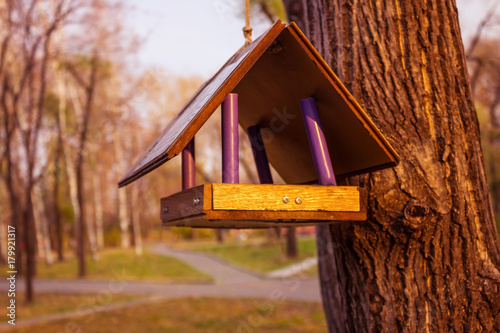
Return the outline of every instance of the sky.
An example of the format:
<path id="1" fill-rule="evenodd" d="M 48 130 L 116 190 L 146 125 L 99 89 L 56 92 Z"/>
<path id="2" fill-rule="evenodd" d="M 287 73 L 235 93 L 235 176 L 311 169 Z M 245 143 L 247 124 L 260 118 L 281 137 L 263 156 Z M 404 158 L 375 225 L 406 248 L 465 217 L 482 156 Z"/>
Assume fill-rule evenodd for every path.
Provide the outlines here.
<path id="1" fill-rule="evenodd" d="M 145 40 L 139 52 L 139 60 L 142 65 L 154 68 L 160 67 L 170 72 L 182 75 L 200 75 L 204 77 L 208 77 L 215 73 L 244 43 L 244 39 L 242 29 L 245 23 L 243 12 L 244 1 L 228 0 L 126 0 L 132 9 L 129 24 L 136 33 Z M 257 37 L 265 31 L 271 25 L 267 21 L 265 24 L 261 18 L 258 23 L 253 16 L 253 37 Z"/>
<path id="2" fill-rule="evenodd" d="M 207 78 L 214 74 L 244 43 L 242 28 L 244 24 L 244 17 L 243 12 L 244 0 L 126 0 L 125 3 L 132 9 L 127 25 L 141 37 L 143 42 L 138 54 L 140 66 L 145 68 L 160 69 L 174 74 L 191 76 L 198 75 Z M 457 0 L 463 37 L 465 42 L 470 39 L 486 12 L 496 0 Z M 252 13 L 253 38 L 257 38 L 271 25 L 266 21 L 256 13 Z"/>

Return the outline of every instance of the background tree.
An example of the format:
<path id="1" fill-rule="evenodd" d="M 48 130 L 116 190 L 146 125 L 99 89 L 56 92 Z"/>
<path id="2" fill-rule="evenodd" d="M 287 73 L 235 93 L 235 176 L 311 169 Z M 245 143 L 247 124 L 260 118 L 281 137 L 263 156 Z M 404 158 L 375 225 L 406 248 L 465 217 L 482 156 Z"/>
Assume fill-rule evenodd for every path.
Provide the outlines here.
<path id="1" fill-rule="evenodd" d="M 34 219 L 35 215 L 32 195 L 37 181 L 42 175 L 44 167 L 39 165 L 39 153 L 42 123 L 46 109 L 45 104 L 46 91 L 48 83 L 48 68 L 52 37 L 55 32 L 74 9 L 67 1 L 61 0 L 52 2 L 52 6 L 44 6 L 39 1 L 7 1 L 2 8 L 2 27 L 4 31 L 0 64 L 0 77 L 2 81 L 1 99 L 4 127 L 6 170 L 7 186 L 12 209 L 13 224 L 16 228 L 18 242 L 26 247 L 26 297 L 29 302 L 34 298 L 32 279 L 35 272 L 35 251 L 36 243 Z M 21 149 L 21 154 L 16 156 L 15 147 Z M 18 178 L 17 190 L 13 181 Z M 18 251 L 18 264 L 22 257 Z"/>
<path id="2" fill-rule="evenodd" d="M 482 157 L 477 117 L 471 94 L 455 4 L 451 1 L 387 1 L 383 2 L 303 0 L 299 1 L 285 1 L 289 15 L 303 23 L 304 32 L 385 135 L 401 157 L 401 165 L 391 170 L 382 171 L 347 180 L 348 184 L 365 186 L 369 192 L 369 221 L 356 224 L 339 224 L 318 228 L 319 270 L 323 302 L 330 332 L 370 331 L 499 331 L 500 293 L 500 253 Z"/>
<path id="3" fill-rule="evenodd" d="M 498 49 L 499 38 L 494 39 L 486 38 L 479 41 L 469 59 L 473 64 L 472 71 L 476 78 L 473 86 L 475 99 L 480 117 L 480 121 L 482 126 L 481 135 L 485 157 L 486 168 L 490 186 L 494 211 L 497 217 L 500 217 L 500 53 Z"/>

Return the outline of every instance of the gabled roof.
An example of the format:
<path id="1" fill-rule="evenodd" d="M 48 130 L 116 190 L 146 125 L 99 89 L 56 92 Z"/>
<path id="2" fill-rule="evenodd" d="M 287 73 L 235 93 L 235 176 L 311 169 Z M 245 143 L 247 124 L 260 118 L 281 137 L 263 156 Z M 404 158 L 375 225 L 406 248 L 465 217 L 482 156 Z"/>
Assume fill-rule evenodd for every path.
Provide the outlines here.
<path id="1" fill-rule="evenodd" d="M 294 23 L 287 26 L 279 20 L 265 33 L 253 42 L 236 53 L 211 79 L 204 83 L 192 98 L 160 134 L 153 143 L 140 157 L 119 183 L 120 187 L 132 182 L 155 169 L 181 152 L 230 92 L 239 94 L 239 123 L 244 128 L 259 124 L 263 132 L 263 137 L 269 161 L 287 183 L 296 184 L 316 182 L 317 178 L 299 105 L 300 99 L 315 97 L 334 169 L 337 179 L 394 166 L 398 160 L 397 154 L 308 40 Z"/>

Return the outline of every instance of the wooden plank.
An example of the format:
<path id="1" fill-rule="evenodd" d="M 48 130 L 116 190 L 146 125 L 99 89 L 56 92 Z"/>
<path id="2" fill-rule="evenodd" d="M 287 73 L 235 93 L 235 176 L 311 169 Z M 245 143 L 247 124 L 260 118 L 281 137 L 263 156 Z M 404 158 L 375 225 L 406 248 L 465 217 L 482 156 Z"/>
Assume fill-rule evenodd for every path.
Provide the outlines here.
<path id="1" fill-rule="evenodd" d="M 309 226 L 318 225 L 325 225 L 335 223 L 342 223 L 342 221 L 333 222 L 331 221 L 320 221 L 322 220 L 315 221 L 311 220 L 305 221 L 259 221 L 237 220 L 207 220 L 202 217 L 204 216 L 193 216 L 185 219 L 174 221 L 167 221 L 162 224 L 165 227 L 182 227 L 205 228 L 214 228 L 216 229 L 221 228 L 228 229 L 226 228 L 237 229 L 256 229 L 263 228 L 286 227 Z"/>
<path id="2" fill-rule="evenodd" d="M 203 213 L 206 202 L 204 193 L 211 192 L 211 185 L 200 185 L 187 190 L 182 191 L 168 197 L 161 199 L 161 203 L 160 218 L 163 220 L 173 220 L 187 217 Z M 209 201 L 208 206 L 212 205 Z"/>
<path id="3" fill-rule="evenodd" d="M 237 184 L 212 184 L 213 206 L 213 210 L 268 211 L 325 211 L 348 212 L 356 212 L 360 211 L 360 195 L 358 187 L 348 186 L 337 186 L 289 185 L 259 185 Z M 295 200 L 300 200 L 298 205 Z M 288 201 L 284 202 L 285 197 Z"/>
<path id="4" fill-rule="evenodd" d="M 209 211 L 205 213 L 205 219 L 210 220 L 253 220 L 273 222 L 286 221 L 303 221 L 305 222 L 310 220 L 315 221 L 330 221 L 334 224 L 334 221 L 361 221 L 366 220 L 366 212 L 362 211 L 356 212 L 322 212 L 300 211 L 227 211 L 221 210 L 219 211 Z"/>
<path id="5" fill-rule="evenodd" d="M 278 226 L 299 226 L 335 223 L 342 221 L 365 221 L 367 216 L 367 191 L 363 188 L 351 187 L 306 186 L 274 185 L 211 184 L 207 184 L 177 193 L 161 200 L 162 211 L 161 216 L 164 226 L 187 226 L 203 228 L 266 228 Z M 315 193 L 318 189 L 320 196 L 315 196 L 315 201 L 319 197 L 329 201 L 328 195 L 332 193 L 340 199 L 336 201 L 341 201 L 343 196 L 356 197 L 356 211 L 333 211 L 331 206 L 323 207 L 325 210 L 309 210 L 312 206 L 305 204 L 303 210 L 266 210 L 258 205 L 253 205 L 242 210 L 235 210 L 219 209 L 216 197 L 224 197 L 246 195 L 252 192 L 263 194 L 267 192 L 280 192 L 275 189 L 280 188 L 284 190 L 297 191 L 303 188 L 302 192 Z M 234 189 L 248 187 L 248 190 L 235 193 Z M 201 199 L 197 205 L 193 204 L 195 198 Z M 163 211 L 163 207 L 168 207 L 168 211 Z M 225 205 L 232 201 L 225 201 Z"/>

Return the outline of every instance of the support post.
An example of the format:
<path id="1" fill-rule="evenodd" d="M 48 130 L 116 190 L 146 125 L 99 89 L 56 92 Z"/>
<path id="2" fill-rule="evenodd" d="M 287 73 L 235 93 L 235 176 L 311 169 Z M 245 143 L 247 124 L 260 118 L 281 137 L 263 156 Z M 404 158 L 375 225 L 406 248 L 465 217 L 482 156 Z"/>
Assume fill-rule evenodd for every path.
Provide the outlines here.
<path id="1" fill-rule="evenodd" d="M 273 184 L 272 174 L 271 173 L 267 156 L 260 129 L 260 125 L 255 125 L 248 128 L 247 131 L 248 136 L 251 143 L 252 151 L 255 163 L 259 178 L 260 184 Z"/>
<path id="2" fill-rule="evenodd" d="M 255 125 L 248 128 L 247 131 L 251 145 L 254 159 L 259 178 L 260 184 L 273 184 L 272 174 L 271 173 L 268 160 L 267 155 L 261 134 L 260 125 Z M 278 239 L 282 233 L 280 227 L 275 227 L 274 230 Z"/>
<path id="3" fill-rule="evenodd" d="M 300 100 L 300 105 L 311 150 L 315 166 L 319 184 L 324 185 L 337 185 L 326 141 L 324 135 L 316 105 L 314 97 Z"/>
<path id="4" fill-rule="evenodd" d="M 195 138 L 193 138 L 182 151 L 182 189 L 185 190 L 194 187 L 196 184 L 196 179 L 195 156 Z"/>
<path id="5" fill-rule="evenodd" d="M 239 183 L 239 148 L 238 125 L 238 95 L 231 92 L 225 99 L 222 104 L 222 157 L 223 161 L 222 168 L 222 183 Z"/>

